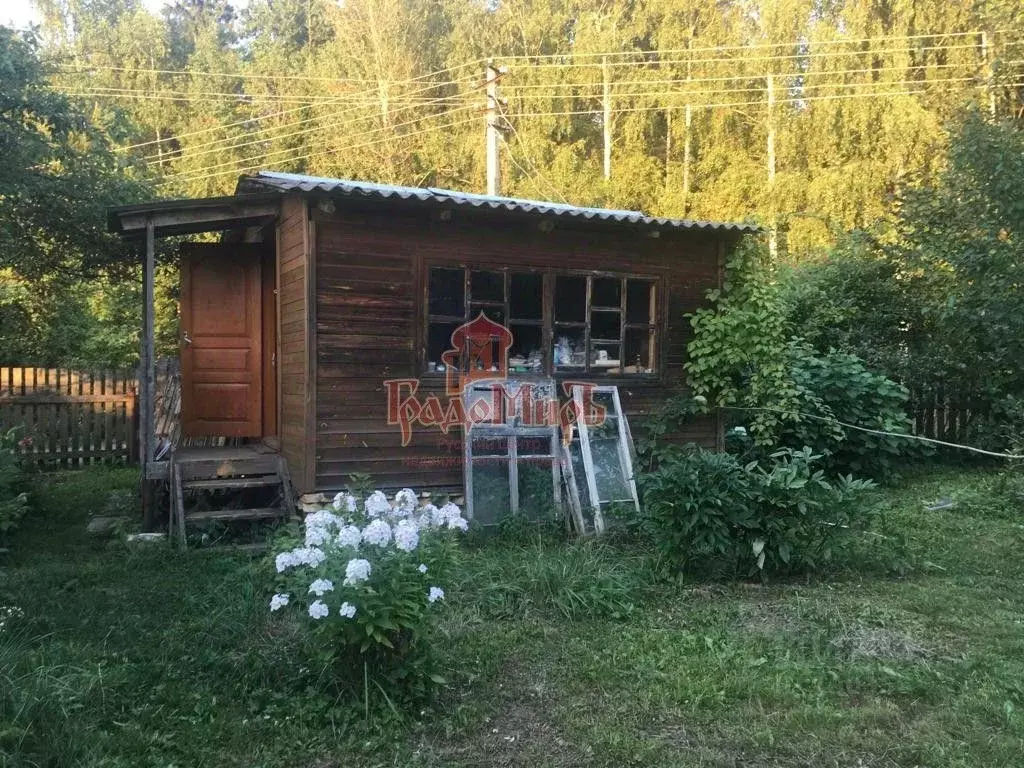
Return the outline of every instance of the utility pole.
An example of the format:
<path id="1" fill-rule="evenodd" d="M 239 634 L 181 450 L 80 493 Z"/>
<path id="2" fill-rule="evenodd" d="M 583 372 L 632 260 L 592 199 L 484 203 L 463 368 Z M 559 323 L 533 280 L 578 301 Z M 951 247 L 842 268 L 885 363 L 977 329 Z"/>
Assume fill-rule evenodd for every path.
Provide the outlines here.
<path id="1" fill-rule="evenodd" d="M 604 177 L 606 181 L 611 179 L 612 129 L 611 123 L 612 117 L 610 66 L 606 55 L 602 60 L 603 88 L 603 121 Z"/>
<path id="2" fill-rule="evenodd" d="M 486 70 L 486 88 L 487 98 L 486 121 L 486 156 L 487 178 L 487 194 L 493 196 L 500 196 L 500 166 L 498 153 L 499 143 L 498 107 L 499 101 L 498 85 L 501 71 L 494 65 L 493 61 L 489 61 Z"/>
<path id="3" fill-rule="evenodd" d="M 684 140 L 683 163 L 683 216 L 688 215 L 690 204 L 690 181 L 692 150 L 691 130 L 692 122 L 692 105 L 690 101 L 689 89 L 692 81 L 692 62 L 689 51 L 693 36 L 687 40 L 687 89 L 688 93 L 684 114 Z"/>
<path id="4" fill-rule="evenodd" d="M 769 191 L 774 209 L 774 191 L 776 176 L 776 151 L 775 100 L 774 79 L 772 74 L 766 75 L 768 120 L 767 133 L 767 164 Z M 773 264 L 777 263 L 778 251 L 778 227 L 777 216 L 773 210 L 771 226 L 769 230 L 769 252 Z"/>

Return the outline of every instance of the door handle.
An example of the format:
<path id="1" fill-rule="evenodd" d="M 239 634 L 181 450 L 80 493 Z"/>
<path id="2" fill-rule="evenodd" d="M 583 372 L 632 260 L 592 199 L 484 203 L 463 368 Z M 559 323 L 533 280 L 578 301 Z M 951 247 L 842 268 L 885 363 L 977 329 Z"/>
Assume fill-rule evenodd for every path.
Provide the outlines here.
<path id="1" fill-rule="evenodd" d="M 192 345 L 192 340 L 187 330 L 183 332 L 183 343 L 186 345 Z"/>

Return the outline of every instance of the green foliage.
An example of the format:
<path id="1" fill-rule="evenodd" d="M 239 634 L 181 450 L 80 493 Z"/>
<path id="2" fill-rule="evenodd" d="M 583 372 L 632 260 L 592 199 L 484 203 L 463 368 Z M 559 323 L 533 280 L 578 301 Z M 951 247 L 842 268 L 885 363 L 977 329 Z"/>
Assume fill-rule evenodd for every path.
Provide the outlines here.
<path id="1" fill-rule="evenodd" d="M 797 418 L 785 424 L 779 435 L 779 446 L 797 449 L 806 446 L 823 457 L 822 466 L 831 473 L 853 473 L 880 479 L 890 475 L 899 464 L 929 454 L 920 442 L 894 435 L 909 435 L 910 425 L 906 409 L 908 394 L 905 388 L 881 375 L 868 370 L 862 361 L 854 355 L 833 350 L 819 356 L 806 344 L 794 343 L 789 347 L 793 379 L 800 393 Z M 883 435 L 841 426 L 838 422 L 895 434 Z"/>
<path id="2" fill-rule="evenodd" d="M 810 449 L 777 451 L 761 463 L 752 462 L 744 466 L 733 454 L 708 452 L 693 445 L 685 449 L 664 450 L 655 470 L 638 476 L 643 502 L 638 526 L 669 560 L 681 568 L 702 566 L 717 560 L 729 563 L 737 574 L 784 573 L 817 570 L 832 565 L 844 551 L 853 533 L 870 522 L 870 506 L 863 500 L 863 493 L 873 487 L 870 481 L 843 476 L 830 483 L 823 470 L 812 467 L 819 458 Z"/>
<path id="3" fill-rule="evenodd" d="M 597 619 L 624 619 L 630 615 L 643 595 L 645 584 L 645 565 L 640 558 L 627 557 L 609 541 L 591 540 L 564 542 L 535 535 L 532 543 L 504 540 L 492 541 L 473 553 L 473 558 L 463 556 L 455 573 L 458 594 L 489 620 L 521 619 L 531 617 L 579 622 Z"/>
<path id="4" fill-rule="evenodd" d="M 28 507 L 27 478 L 18 453 L 18 442 L 20 430 L 12 429 L 4 433 L 0 432 L 0 545 L 6 544 Z"/>
<path id="5" fill-rule="evenodd" d="M 784 420 L 793 418 L 798 392 L 787 364 L 788 342 L 785 323 L 776 288 L 771 281 L 763 245 L 748 238 L 734 250 L 726 267 L 722 289 L 709 291 L 708 298 L 714 306 L 699 310 L 690 317 L 695 336 L 687 347 L 688 359 L 685 367 L 692 390 L 697 395 L 706 397 L 713 405 L 760 409 L 770 404 L 772 410 L 757 410 L 750 413 L 751 432 L 759 444 L 773 445 Z"/>
<path id="6" fill-rule="evenodd" d="M 446 584 L 454 547 L 454 529 L 443 516 L 458 508 L 445 507 L 443 513 L 430 505 L 415 510 L 416 500 L 411 491 L 393 520 L 388 502 L 382 493 L 374 492 L 364 508 L 363 500 L 343 496 L 334 511 L 323 510 L 307 517 L 303 532 L 296 526 L 275 541 L 284 551 L 275 558 L 278 575 L 271 611 L 301 612 L 309 640 L 307 647 L 326 687 L 350 705 L 358 704 L 368 718 L 370 708 L 385 708 L 398 717 L 404 707 L 425 699 L 441 679 L 434 673 L 435 663 L 430 636 L 435 614 L 443 607 L 444 592 L 434 595 L 437 585 Z M 379 545 L 364 538 L 360 545 L 359 530 L 368 531 L 373 524 L 383 527 L 389 538 Z M 311 546 L 322 557 L 319 564 L 289 560 L 294 553 L 310 552 Z M 412 549 L 398 547 L 399 526 L 413 532 Z M 355 534 L 354 543 L 340 543 L 345 533 Z M 395 525 L 394 547 L 390 544 L 392 521 Z M 352 570 L 355 565 L 365 566 L 365 572 Z"/>
<path id="7" fill-rule="evenodd" d="M 926 407 L 933 397 L 971 414 L 968 439 L 1005 450 L 1013 445 L 1012 415 L 1003 406 L 1024 394 L 1024 296 L 1018 287 L 1024 283 L 1024 190 L 1012 180 L 1024 173 L 1024 135 L 1015 126 L 988 121 L 971 113 L 952 132 L 948 166 L 935 183 L 906 189 L 900 197 L 894 226 L 871 237 L 855 232 L 828 260 L 799 266 L 783 276 L 782 293 L 791 332 L 801 335 L 822 354 L 833 348 L 858 355 L 873 369 L 906 386 L 916 399 L 910 407 Z"/>

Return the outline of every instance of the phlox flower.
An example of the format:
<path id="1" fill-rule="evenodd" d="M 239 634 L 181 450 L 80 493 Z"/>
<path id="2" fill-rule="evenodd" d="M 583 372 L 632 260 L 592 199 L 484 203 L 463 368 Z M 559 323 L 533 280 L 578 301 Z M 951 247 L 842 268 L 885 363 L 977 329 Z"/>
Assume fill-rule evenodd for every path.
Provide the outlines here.
<path id="1" fill-rule="evenodd" d="M 342 617 L 347 618 L 353 618 L 357 611 L 357 607 L 347 602 L 343 602 L 339 609 L 339 613 Z"/>
<path id="2" fill-rule="evenodd" d="M 329 608 L 322 600 L 316 600 L 309 606 L 308 611 L 311 618 L 319 620 L 319 619 L 327 617 L 329 614 Z"/>
<path id="3" fill-rule="evenodd" d="M 365 512 L 368 518 L 377 518 L 389 515 L 391 512 L 391 505 L 388 501 L 386 496 L 380 491 L 376 491 L 368 497 L 364 503 Z"/>
<path id="4" fill-rule="evenodd" d="M 337 544 L 341 547 L 359 548 L 358 547 L 362 539 L 362 534 L 359 528 L 353 525 L 345 525 L 339 532 L 337 538 Z"/>
<path id="5" fill-rule="evenodd" d="M 337 511 L 343 511 L 349 513 L 355 513 L 357 509 L 357 503 L 355 497 L 348 493 L 342 492 L 336 495 L 332 503 L 333 508 Z"/>
<path id="6" fill-rule="evenodd" d="M 289 601 L 289 594 L 278 593 L 273 596 L 270 602 L 270 611 L 276 611 L 282 607 L 288 605 Z"/>
<path id="7" fill-rule="evenodd" d="M 293 550 L 292 552 L 296 558 L 298 565 L 307 565 L 314 568 L 319 566 L 326 558 L 325 552 L 321 549 L 315 546 L 307 546 Z"/>
<path id="8" fill-rule="evenodd" d="M 435 586 L 431 586 L 429 591 L 427 599 L 431 603 L 444 599 L 444 591 L 440 588 Z"/>
<path id="9" fill-rule="evenodd" d="M 428 570 L 428 567 L 424 564 L 420 564 L 417 570 L 422 574 L 426 574 Z"/>
<path id="10" fill-rule="evenodd" d="M 339 517 L 328 510 L 320 510 L 306 516 L 304 521 L 305 529 L 305 546 L 321 546 L 333 539 L 333 530 L 344 523 Z"/>
<path id="11" fill-rule="evenodd" d="M 400 550 L 406 552 L 411 552 L 415 550 L 419 542 L 419 533 L 416 525 L 407 520 L 402 520 L 394 527 L 394 535 L 395 547 Z"/>
<path id="12" fill-rule="evenodd" d="M 390 525 L 384 520 L 377 519 L 370 522 L 362 531 L 362 540 L 369 544 L 374 544 L 380 547 L 385 547 L 390 541 L 392 537 L 392 533 Z"/>
<path id="13" fill-rule="evenodd" d="M 465 532 L 468 528 L 468 523 L 462 516 L 461 509 L 453 503 L 448 503 L 439 510 L 435 518 L 437 527 L 446 527 L 450 530 L 458 529 Z"/>
<path id="14" fill-rule="evenodd" d="M 370 562 L 364 559 L 352 559 L 347 563 L 344 584 L 348 586 L 353 586 L 365 581 L 369 578 L 371 570 L 371 566 Z"/>
<path id="15" fill-rule="evenodd" d="M 289 551 L 278 554 L 275 559 L 276 569 L 279 574 L 290 568 L 299 565 L 299 563 L 293 551 Z"/>
<path id="16" fill-rule="evenodd" d="M 408 488 L 404 488 L 395 494 L 395 508 L 393 514 L 396 517 L 404 517 L 410 515 L 416 508 L 418 501 L 417 497 L 414 491 Z"/>
<path id="17" fill-rule="evenodd" d="M 334 591 L 334 584 L 329 579 L 315 579 L 310 585 L 308 591 L 308 592 L 316 594 L 318 598 L 321 597 L 327 592 Z"/>

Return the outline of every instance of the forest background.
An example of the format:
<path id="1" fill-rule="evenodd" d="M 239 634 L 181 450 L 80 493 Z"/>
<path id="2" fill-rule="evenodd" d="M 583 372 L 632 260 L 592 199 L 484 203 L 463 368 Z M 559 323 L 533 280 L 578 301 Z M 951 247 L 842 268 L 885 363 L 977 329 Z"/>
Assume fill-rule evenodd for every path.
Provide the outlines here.
<path id="1" fill-rule="evenodd" d="M 137 360 L 140 283 L 133 256 L 104 232 L 106 205 L 159 198 L 229 194 L 239 174 L 259 168 L 484 192 L 487 61 L 500 66 L 502 194 L 692 218 L 759 221 L 772 232 L 773 262 L 798 269 L 826 266 L 869 236 L 872 248 L 888 248 L 906 238 L 905 204 L 918 190 L 939 189 L 950 172 L 953 143 L 974 114 L 994 124 L 1019 126 L 1024 68 L 1024 36 L 1015 0 L 606 0 L 505 0 L 251 0 L 241 12 L 223 0 L 177 0 L 157 16 L 136 0 L 36 0 L 43 23 L 27 34 L 0 28 L 0 153 L 0 364 L 129 366 Z M 158 342 L 165 355 L 176 350 L 176 266 L 168 251 L 158 275 Z M 804 295 L 801 323 L 815 324 Z"/>

